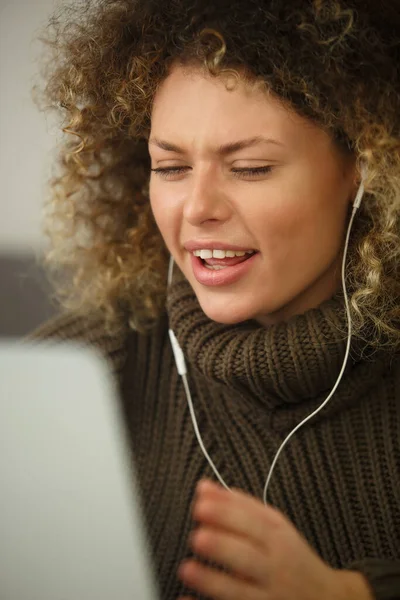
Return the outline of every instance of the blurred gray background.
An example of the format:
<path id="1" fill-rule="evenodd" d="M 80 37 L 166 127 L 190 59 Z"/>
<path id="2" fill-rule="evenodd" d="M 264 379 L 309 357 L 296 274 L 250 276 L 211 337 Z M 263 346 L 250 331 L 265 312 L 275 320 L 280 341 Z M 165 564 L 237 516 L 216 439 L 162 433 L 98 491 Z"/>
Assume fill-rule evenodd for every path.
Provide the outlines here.
<path id="1" fill-rule="evenodd" d="M 56 312 L 50 300 L 50 289 L 40 263 L 45 241 L 41 231 L 41 212 L 46 193 L 46 184 L 54 154 L 54 149 L 57 142 L 57 131 L 36 108 L 31 97 L 31 90 L 38 68 L 38 57 L 43 48 L 37 37 L 40 29 L 46 22 L 55 5 L 55 0 L 0 0 L 0 229 L 0 336 L 23 336 Z"/>

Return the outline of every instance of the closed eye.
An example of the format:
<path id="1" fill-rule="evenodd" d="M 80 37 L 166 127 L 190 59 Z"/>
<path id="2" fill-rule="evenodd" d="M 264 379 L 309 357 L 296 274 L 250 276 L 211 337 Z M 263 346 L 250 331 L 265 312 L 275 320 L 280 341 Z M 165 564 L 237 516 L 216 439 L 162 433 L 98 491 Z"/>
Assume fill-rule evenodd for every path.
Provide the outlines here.
<path id="1" fill-rule="evenodd" d="M 259 175 L 264 175 L 272 171 L 273 166 L 264 166 L 262 167 L 247 168 L 237 169 L 233 168 L 231 171 L 235 177 L 241 178 L 246 177 L 256 177 Z M 190 167 L 184 167 L 176 166 L 178 167 L 159 168 L 151 169 L 151 171 L 164 178 L 167 178 L 173 175 L 178 175 L 184 173 Z"/>

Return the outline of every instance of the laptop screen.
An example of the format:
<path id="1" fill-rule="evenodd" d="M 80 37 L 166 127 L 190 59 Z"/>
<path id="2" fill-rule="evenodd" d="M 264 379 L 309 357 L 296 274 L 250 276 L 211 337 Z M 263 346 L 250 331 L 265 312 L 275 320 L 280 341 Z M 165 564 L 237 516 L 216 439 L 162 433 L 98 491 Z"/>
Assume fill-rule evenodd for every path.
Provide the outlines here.
<path id="1" fill-rule="evenodd" d="M 0 512 L 0 596 L 2 600 L 133 600 L 156 600 L 157 595 L 142 518 L 139 495 L 116 393 L 104 361 L 93 352 L 75 345 L 59 344 L 24 345 L 2 341 L 0 345 L 0 471 L 1 489 Z"/>

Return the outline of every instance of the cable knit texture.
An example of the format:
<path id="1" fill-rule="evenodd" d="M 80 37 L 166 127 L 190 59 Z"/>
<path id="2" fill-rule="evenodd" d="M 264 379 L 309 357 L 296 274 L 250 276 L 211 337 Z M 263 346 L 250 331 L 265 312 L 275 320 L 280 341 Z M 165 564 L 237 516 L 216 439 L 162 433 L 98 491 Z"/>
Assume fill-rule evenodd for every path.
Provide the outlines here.
<path id="1" fill-rule="evenodd" d="M 336 380 L 344 357 L 346 323 L 343 301 L 340 294 L 316 308 L 282 323 L 265 328 L 252 321 L 233 326 L 217 324 L 205 316 L 188 282 L 177 272 L 169 292 L 166 314 L 148 336 L 129 331 L 127 324 L 121 324 L 114 334 L 107 334 L 99 321 L 66 315 L 42 327 L 31 338 L 77 339 L 97 347 L 106 355 L 118 381 L 143 502 L 143 508 L 162 600 L 173 600 L 186 593 L 202 598 L 183 586 L 176 576 L 180 560 L 192 555 L 186 543 L 192 524 L 190 509 L 196 484 L 204 476 L 215 478 L 195 438 L 183 385 L 177 373 L 168 337 L 168 325 L 172 327 L 185 354 L 196 415 L 205 446 L 226 483 L 261 498 L 269 466 L 285 435 L 325 399 Z M 400 600 L 400 359 L 382 351 L 372 354 L 360 344 L 352 344 L 350 359 L 340 386 L 331 401 L 315 418 L 298 431 L 285 448 L 277 464 L 268 493 L 269 500 L 289 517 L 323 559 L 336 568 L 353 568 L 364 572 L 377 600 Z"/>

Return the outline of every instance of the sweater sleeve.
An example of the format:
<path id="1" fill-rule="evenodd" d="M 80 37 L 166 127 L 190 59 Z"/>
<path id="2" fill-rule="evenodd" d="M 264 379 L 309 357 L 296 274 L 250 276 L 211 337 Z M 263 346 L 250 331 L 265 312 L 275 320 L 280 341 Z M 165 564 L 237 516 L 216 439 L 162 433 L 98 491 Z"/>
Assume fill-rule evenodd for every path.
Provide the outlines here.
<path id="1" fill-rule="evenodd" d="M 396 560 L 390 560 L 374 558 L 369 558 L 352 563 L 346 568 L 361 572 L 365 577 L 376 600 L 400 600 L 400 559 Z"/>

